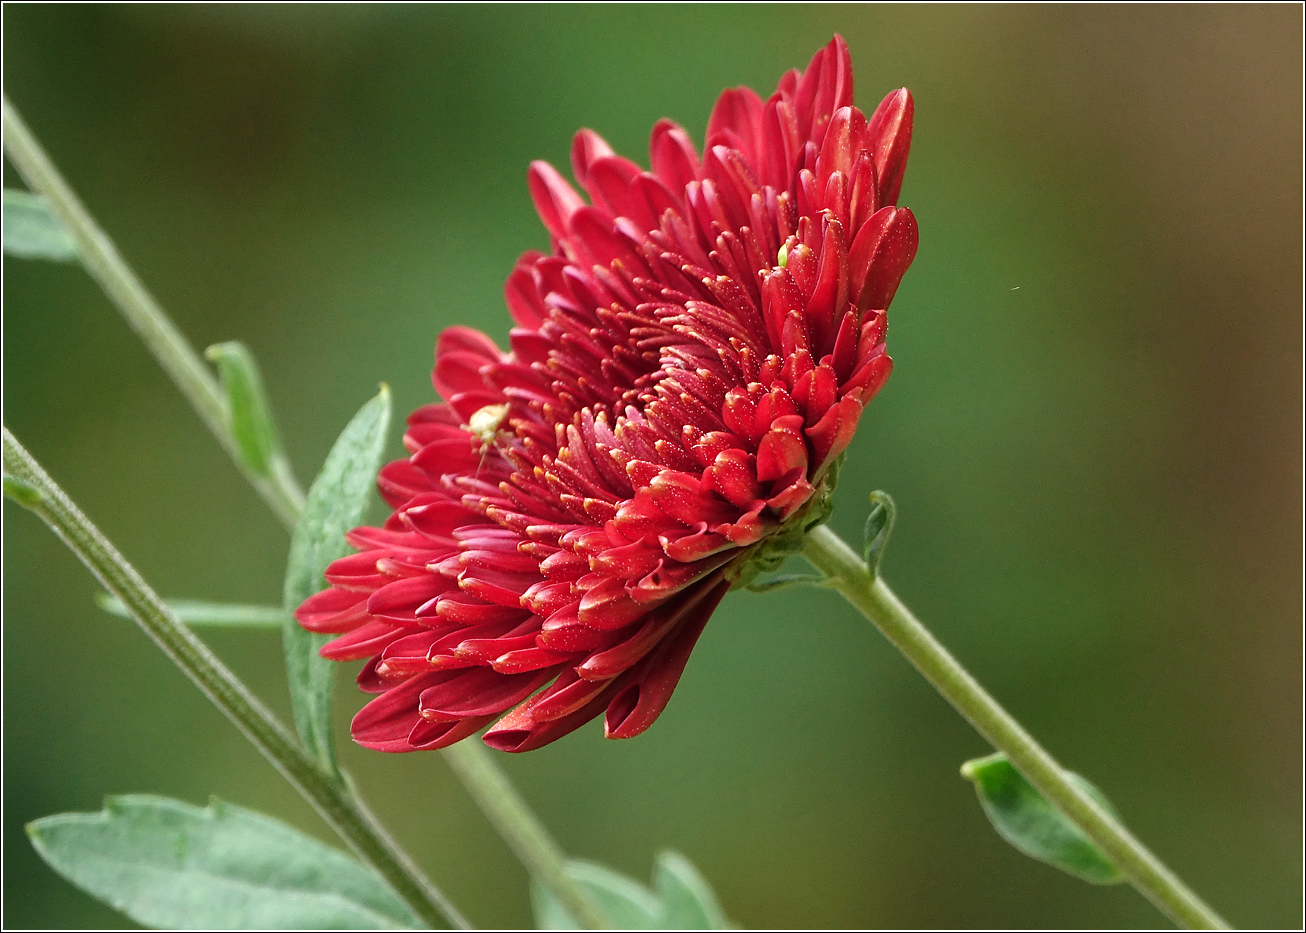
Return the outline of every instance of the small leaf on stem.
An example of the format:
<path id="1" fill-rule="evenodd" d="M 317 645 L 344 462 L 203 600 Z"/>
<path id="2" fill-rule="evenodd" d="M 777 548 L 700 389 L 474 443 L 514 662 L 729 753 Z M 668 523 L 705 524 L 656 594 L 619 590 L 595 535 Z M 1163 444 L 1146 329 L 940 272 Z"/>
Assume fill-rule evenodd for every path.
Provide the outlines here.
<path id="1" fill-rule="evenodd" d="M 41 491 L 19 479 L 8 474 L 3 474 L 3 491 L 4 495 L 19 504 L 29 509 L 39 505 L 43 497 Z"/>
<path id="2" fill-rule="evenodd" d="M 782 574 L 763 580 L 756 580 L 745 587 L 749 592 L 762 593 L 771 592 L 801 585 L 828 586 L 828 582 L 825 577 L 809 574 Z"/>
<path id="3" fill-rule="evenodd" d="M 873 580 L 877 577 L 880 564 L 892 531 L 896 515 L 896 507 L 893 500 L 887 492 L 878 490 L 870 494 L 871 509 L 866 520 L 864 533 L 863 558 Z"/>
<path id="4" fill-rule="evenodd" d="M 166 601 L 167 607 L 180 622 L 193 627 L 224 627 L 249 629 L 280 630 L 287 614 L 282 607 L 223 603 L 179 599 Z M 99 607 L 110 614 L 126 618 L 133 618 L 122 600 L 106 593 L 99 593 L 95 598 Z"/>
<path id="5" fill-rule="evenodd" d="M 331 772 L 336 770 L 334 745 L 331 732 L 331 702 L 333 663 L 319 656 L 320 647 L 333 636 L 313 634 L 301 628 L 291 615 L 304 600 L 327 586 L 322 573 L 332 561 L 350 552 L 343 535 L 361 522 L 380 462 L 390 415 L 390 389 L 383 384 L 380 393 L 360 409 L 338 438 L 307 495 L 305 507 L 292 536 L 284 589 L 283 637 L 294 717 L 299 733 L 310 750 Z"/>
<path id="6" fill-rule="evenodd" d="M 207 349 L 205 355 L 216 363 L 226 396 L 228 427 L 246 464 L 257 476 L 268 476 L 275 460 L 282 456 L 275 426 L 258 367 L 251 353 L 242 343 L 233 341 L 213 345 Z"/>
<path id="7" fill-rule="evenodd" d="M 215 799 L 204 809 L 168 798 L 146 795 L 108 797 L 101 813 L 64 813 L 36 820 L 26 827 L 34 848 L 51 867 L 70 882 L 145 926 L 168 929 L 412 929 L 421 924 L 377 873 L 352 858 L 272 818 Z"/>
<path id="8" fill-rule="evenodd" d="M 3 194 L 3 239 L 4 253 L 22 258 L 33 258 L 57 261 L 75 261 L 79 254 L 76 242 L 63 224 L 51 211 L 45 197 L 20 190 L 4 189 Z"/>
<path id="9" fill-rule="evenodd" d="M 1125 880 L 1116 865 L 1071 822 L 1054 807 L 1014 768 L 1002 753 L 967 761 L 961 768 L 962 776 L 974 783 L 983 810 L 1000 836 L 1023 853 L 1093 884 L 1114 884 Z M 1112 815 L 1116 815 L 1114 808 L 1098 790 L 1086 780 L 1073 772 L 1065 772 L 1067 778 L 1081 788 Z"/>
<path id="10" fill-rule="evenodd" d="M 729 925 L 710 887 L 690 861 L 678 853 L 664 850 L 657 858 L 654 874 L 654 889 L 597 863 L 581 860 L 568 860 L 566 868 L 567 874 L 586 891 L 610 927 L 616 929 L 728 929 Z M 532 882 L 531 889 L 537 929 L 578 929 L 581 925 L 550 891 L 537 882 Z"/>

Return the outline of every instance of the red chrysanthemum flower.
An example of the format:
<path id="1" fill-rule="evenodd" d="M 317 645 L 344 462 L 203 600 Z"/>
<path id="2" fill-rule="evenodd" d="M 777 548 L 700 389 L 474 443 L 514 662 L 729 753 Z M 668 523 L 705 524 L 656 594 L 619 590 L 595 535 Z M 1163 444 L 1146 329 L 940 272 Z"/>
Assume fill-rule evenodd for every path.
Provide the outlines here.
<path id="1" fill-rule="evenodd" d="M 917 228 L 910 210 L 895 207 L 909 148 L 913 104 L 906 89 L 889 94 L 868 120 L 853 103 L 853 80 L 847 48 L 837 35 L 802 72 L 790 71 L 767 102 L 746 87 L 724 91 L 711 116 L 701 160 L 683 129 L 666 119 L 653 127 L 649 171 L 615 154 L 595 132 L 581 130 L 572 145 L 573 172 L 589 204 L 546 162 L 531 164 L 528 185 L 552 241 L 552 254 L 526 253 L 506 282 L 506 302 L 515 322 L 507 353 L 479 331 L 451 326 L 438 338 L 433 383 L 445 401 L 414 411 L 404 441 L 412 456 L 383 467 L 378 486 L 394 512 L 382 528 L 358 528 L 348 538 L 361 552 L 334 562 L 324 574 L 331 587 L 307 600 L 295 615 L 311 631 L 340 634 L 321 653 L 339 661 L 370 658 L 357 679 L 375 697 L 353 719 L 352 736 L 365 747 L 395 752 L 446 747 L 498 719 L 484 740 L 497 750 L 526 751 L 553 741 L 606 710 L 605 735 L 624 739 L 646 730 L 665 705 L 708 618 L 727 591 L 826 512 L 836 459 L 849 444 L 863 407 L 886 381 L 885 311 L 917 247 Z"/>

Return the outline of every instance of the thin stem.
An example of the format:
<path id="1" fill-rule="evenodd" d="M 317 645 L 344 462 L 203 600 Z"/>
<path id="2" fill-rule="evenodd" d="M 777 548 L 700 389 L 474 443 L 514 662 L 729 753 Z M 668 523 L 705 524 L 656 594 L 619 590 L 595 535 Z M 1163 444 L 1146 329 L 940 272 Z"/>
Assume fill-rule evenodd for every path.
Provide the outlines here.
<path id="1" fill-rule="evenodd" d="M 321 816 L 344 838 L 359 857 L 379 872 L 424 923 L 470 929 L 468 922 L 398 846 L 367 807 L 306 753 L 296 739 L 220 660 L 174 616 L 144 580 L 5 428 L 3 432 L 3 470 L 37 495 L 24 494 L 23 504 L 36 513 L 70 548 L 109 592 L 122 601 L 141 628 L 306 798 Z"/>
<path id="2" fill-rule="evenodd" d="M 32 190 L 45 196 L 78 243 L 83 263 L 120 310 L 188 400 L 241 472 L 287 528 L 293 531 L 306 499 L 284 460 L 277 459 L 268 478 L 259 476 L 247 468 L 227 424 L 221 390 L 206 365 L 152 297 L 72 191 L 6 96 L 3 100 L 4 150 Z M 536 877 L 573 910 L 575 917 L 597 927 L 603 926 L 589 896 L 565 873 L 565 856 L 555 844 L 529 846 L 504 827 L 535 826 L 540 839 L 549 840 L 541 825 L 513 789 L 506 775 L 481 748 L 464 756 L 479 755 L 475 769 L 457 767 L 451 748 L 446 750 L 451 766 L 492 823 Z M 487 793 L 468 781 L 485 779 L 496 791 Z"/>
<path id="3" fill-rule="evenodd" d="M 469 742 L 461 742 L 443 750 L 446 760 L 509 846 L 536 879 L 550 889 L 575 918 L 588 928 L 601 929 L 607 925 L 605 920 L 579 886 L 565 871 L 565 854 L 529 808 L 483 746 Z"/>
<path id="4" fill-rule="evenodd" d="M 1116 819 L 1069 779 L 1049 753 L 1004 710 L 902 603 L 880 578 L 873 579 L 861 557 L 824 525 L 812 531 L 805 540 L 803 555 L 829 578 L 829 584 L 866 616 L 993 747 L 1004 753 L 1015 768 L 1059 810 L 1088 836 L 1117 866 L 1144 896 L 1178 924 L 1195 929 L 1228 929 L 1228 925 Z"/>
<path id="5" fill-rule="evenodd" d="M 257 475 L 244 464 L 234 439 L 227 429 L 224 397 L 216 379 L 115 248 L 53 164 L 6 96 L 3 100 L 3 144 L 12 164 L 34 192 L 43 195 L 78 244 L 81 261 L 139 336 L 257 492 L 286 526 L 292 528 L 305 496 L 287 469 L 273 470 L 270 478 Z"/>

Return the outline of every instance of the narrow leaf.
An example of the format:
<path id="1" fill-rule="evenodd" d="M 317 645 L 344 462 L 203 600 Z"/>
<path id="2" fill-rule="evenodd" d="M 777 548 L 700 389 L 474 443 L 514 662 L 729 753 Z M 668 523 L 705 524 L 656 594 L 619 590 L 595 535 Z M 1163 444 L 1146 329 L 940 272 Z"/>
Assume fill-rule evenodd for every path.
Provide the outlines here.
<path id="1" fill-rule="evenodd" d="M 872 578 L 875 579 L 892 531 L 896 515 L 896 507 L 890 495 L 880 489 L 870 494 L 871 509 L 866 520 L 864 532 L 863 557 Z"/>
<path id="2" fill-rule="evenodd" d="M 661 903 L 661 928 L 666 929 L 705 929 L 720 930 L 730 928 L 725 915 L 709 884 L 686 857 L 674 851 L 662 851 L 656 858 L 653 878 L 654 890 Z"/>
<path id="3" fill-rule="evenodd" d="M 33 508 L 40 504 L 43 498 L 42 492 L 21 480 L 6 473 L 3 477 L 3 494 L 7 497 L 26 508 Z"/>
<path id="4" fill-rule="evenodd" d="M 59 261 L 71 261 L 78 259 L 78 248 L 74 239 L 60 220 L 50 211 L 48 203 L 44 197 L 20 190 L 4 189 L 3 194 L 3 244 L 5 253 L 23 258 L 35 258 Z"/>
<path id="5" fill-rule="evenodd" d="M 1000 836 L 1025 854 L 1094 884 L 1114 884 L 1123 881 L 1123 875 L 1108 857 L 1034 788 L 1009 762 L 1002 753 L 967 761 L 961 768 L 962 775 L 974 784 L 983 810 Z M 1067 777 L 1114 815 L 1115 809 L 1098 790 L 1085 779 L 1072 772 L 1067 772 Z"/>
<path id="6" fill-rule="evenodd" d="M 333 664 L 318 655 L 319 648 L 331 637 L 311 633 L 300 627 L 291 614 L 303 601 L 326 586 L 323 573 L 331 561 L 349 552 L 343 535 L 360 523 L 380 462 L 391 409 L 389 388 L 383 384 L 380 393 L 360 409 L 338 438 L 307 495 L 305 507 L 292 537 L 284 589 L 283 637 L 294 719 L 307 748 L 326 766 L 335 771 L 335 753 L 331 730 L 331 700 Z"/>
<path id="7" fill-rule="evenodd" d="M 184 624 L 196 627 L 224 627 L 254 629 L 281 630 L 286 614 L 282 607 L 223 603 L 178 599 L 165 602 L 176 618 Z M 100 608 L 108 613 L 125 618 L 131 618 L 131 614 L 120 600 L 106 593 L 99 593 L 95 598 Z"/>
<path id="8" fill-rule="evenodd" d="M 271 471 L 274 459 L 282 455 L 270 408 L 259 370 L 251 353 L 243 344 L 233 341 L 210 346 L 206 351 L 206 356 L 215 362 L 226 394 L 228 423 L 245 463 L 258 475 L 267 476 Z"/>
<path id="9" fill-rule="evenodd" d="M 107 798 L 101 813 L 63 813 L 34 821 L 26 827 L 36 851 L 59 875 L 143 925 L 168 929 L 402 929 L 420 926 L 408 908 L 372 869 L 274 819 L 215 799 L 206 809 L 158 796 L 134 795 Z"/>

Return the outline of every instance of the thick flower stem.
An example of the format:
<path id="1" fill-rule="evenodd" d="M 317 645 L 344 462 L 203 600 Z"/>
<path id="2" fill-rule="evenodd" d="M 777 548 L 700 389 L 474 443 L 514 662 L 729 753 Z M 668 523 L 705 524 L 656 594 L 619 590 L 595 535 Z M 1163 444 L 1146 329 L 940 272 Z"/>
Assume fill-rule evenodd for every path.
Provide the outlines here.
<path id="1" fill-rule="evenodd" d="M 245 465 L 236 441 L 227 427 L 220 387 L 210 370 L 140 281 L 58 171 L 6 96 L 3 100 L 4 149 L 13 164 L 33 191 L 46 197 L 52 209 L 76 239 L 84 265 L 123 314 L 249 482 L 286 527 L 292 532 L 304 507 L 305 495 L 283 461 L 276 464 L 268 477 L 258 476 Z M 450 765 L 492 823 L 535 876 L 585 923 L 599 928 L 603 925 L 589 897 L 564 871 L 565 857 L 516 793 L 508 779 L 483 749 L 464 752 L 447 749 Z M 460 767 L 455 760 L 474 761 L 476 767 Z M 472 784 L 484 779 L 489 789 Z M 396 849 L 408 865 L 408 856 Z"/>
<path id="2" fill-rule="evenodd" d="M 540 883 L 549 888 L 574 917 L 591 929 L 605 928 L 606 922 L 580 888 L 565 872 L 565 854 L 534 815 L 484 747 L 471 741 L 463 741 L 443 750 L 446 760 L 516 855 Z"/>
<path id="3" fill-rule="evenodd" d="M 398 846 L 363 803 L 316 762 L 285 727 L 205 645 L 176 618 L 143 579 L 5 428 L 3 432 L 3 462 L 5 475 L 22 483 L 20 501 L 38 515 L 66 544 L 110 593 L 119 598 L 148 635 L 303 795 L 352 848 L 356 854 L 380 874 L 425 924 L 470 929 L 468 922 Z"/>
<path id="4" fill-rule="evenodd" d="M 235 440 L 227 430 L 223 394 L 215 377 L 141 282 L 53 164 L 6 96 L 3 101 L 3 145 L 11 162 L 33 192 L 44 196 L 78 245 L 81 262 L 139 336 L 257 492 L 289 528 L 304 504 L 304 494 L 287 470 L 274 470 L 270 476 L 260 476 L 245 465 Z"/>
<path id="5" fill-rule="evenodd" d="M 1143 895 L 1179 925 L 1197 929 L 1228 929 L 1228 925 L 1150 851 L 1086 793 L 1069 780 L 1055 760 L 983 688 L 905 606 L 881 579 L 873 578 L 861 558 L 832 531 L 822 525 L 807 535 L 802 554 L 826 576 L 828 584 L 873 622 L 942 695 L 1036 788 L 1086 834 L 1116 865 Z"/>

